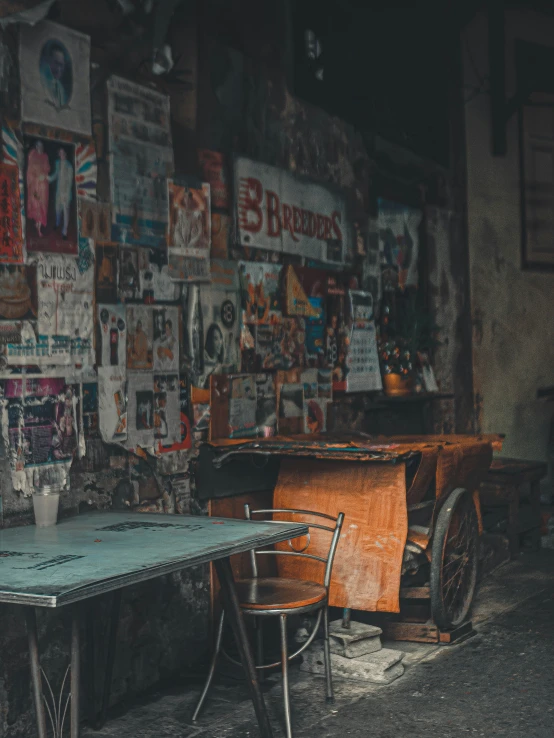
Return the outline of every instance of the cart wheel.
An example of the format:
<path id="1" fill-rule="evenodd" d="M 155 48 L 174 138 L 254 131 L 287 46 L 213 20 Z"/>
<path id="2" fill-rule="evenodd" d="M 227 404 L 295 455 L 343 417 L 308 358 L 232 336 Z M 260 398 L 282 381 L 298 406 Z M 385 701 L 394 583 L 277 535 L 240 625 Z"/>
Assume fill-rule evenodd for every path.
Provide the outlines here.
<path id="1" fill-rule="evenodd" d="M 433 536 L 430 581 L 431 610 L 434 621 L 439 628 L 446 630 L 456 627 L 464 621 L 470 611 L 475 591 L 477 579 L 479 531 L 477 514 L 472 496 L 468 491 L 462 488 L 457 488 L 450 494 L 439 513 Z"/>

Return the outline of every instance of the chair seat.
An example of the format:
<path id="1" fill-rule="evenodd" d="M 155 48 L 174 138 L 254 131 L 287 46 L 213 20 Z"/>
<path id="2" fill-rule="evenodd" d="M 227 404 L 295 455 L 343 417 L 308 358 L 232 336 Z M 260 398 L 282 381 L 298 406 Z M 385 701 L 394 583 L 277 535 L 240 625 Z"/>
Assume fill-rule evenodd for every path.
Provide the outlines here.
<path id="1" fill-rule="evenodd" d="M 323 601 L 326 597 L 327 593 L 324 586 L 315 582 L 277 577 L 265 578 L 259 578 L 236 581 L 236 589 L 241 609 L 263 610 L 276 609 L 291 609 L 309 606 Z"/>

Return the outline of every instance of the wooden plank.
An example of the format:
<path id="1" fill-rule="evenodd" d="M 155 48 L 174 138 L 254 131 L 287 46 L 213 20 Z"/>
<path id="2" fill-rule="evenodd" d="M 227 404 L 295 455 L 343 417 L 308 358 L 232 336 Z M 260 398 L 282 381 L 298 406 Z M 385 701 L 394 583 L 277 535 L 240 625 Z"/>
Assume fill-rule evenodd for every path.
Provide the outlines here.
<path id="1" fill-rule="evenodd" d="M 440 635 L 438 627 L 432 623 L 415 623 L 392 621 L 385 624 L 383 628 L 385 639 L 400 641 L 410 641 L 430 643 L 438 643 Z"/>
<path id="2" fill-rule="evenodd" d="M 473 629 L 471 621 L 468 621 L 450 631 L 439 631 L 439 642 L 445 644 L 452 644 L 456 642 L 460 642 L 476 634 Z"/>
<path id="3" fill-rule="evenodd" d="M 430 599 L 430 590 L 429 586 L 423 586 L 421 587 L 402 587 L 400 591 L 400 599 Z"/>

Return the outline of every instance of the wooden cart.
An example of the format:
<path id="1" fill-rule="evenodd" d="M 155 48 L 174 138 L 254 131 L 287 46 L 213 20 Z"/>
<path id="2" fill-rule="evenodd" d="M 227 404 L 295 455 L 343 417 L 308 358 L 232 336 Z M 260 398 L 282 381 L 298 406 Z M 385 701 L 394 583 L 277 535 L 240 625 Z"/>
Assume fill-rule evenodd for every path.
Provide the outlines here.
<path id="1" fill-rule="evenodd" d="M 472 632 L 468 619 L 476 587 L 481 519 L 478 488 L 490 465 L 493 448 L 501 448 L 500 436 L 347 437 L 326 435 L 322 436 L 273 437 L 268 439 L 212 441 L 208 452 L 211 465 L 210 492 L 218 495 L 214 474 L 221 473 L 232 489 L 237 474 L 246 480 L 252 468 L 257 482 L 245 486 L 246 494 L 210 500 L 210 513 L 219 516 L 242 517 L 245 501 L 257 507 L 295 508 L 332 514 L 345 513 L 345 522 L 336 557 L 330 593 L 330 606 L 391 614 L 382 621 L 389 638 L 449 643 Z M 291 557 L 280 557 L 279 572 L 281 576 L 318 579 L 317 562 L 302 563 L 302 572 Z M 323 549 L 326 542 L 315 535 L 310 542 L 311 552 Z M 235 561 L 237 575 L 248 575 L 247 560 Z M 202 457 L 198 477 L 200 494 L 206 496 L 203 483 Z M 307 522 L 310 517 L 299 515 L 297 519 Z"/>

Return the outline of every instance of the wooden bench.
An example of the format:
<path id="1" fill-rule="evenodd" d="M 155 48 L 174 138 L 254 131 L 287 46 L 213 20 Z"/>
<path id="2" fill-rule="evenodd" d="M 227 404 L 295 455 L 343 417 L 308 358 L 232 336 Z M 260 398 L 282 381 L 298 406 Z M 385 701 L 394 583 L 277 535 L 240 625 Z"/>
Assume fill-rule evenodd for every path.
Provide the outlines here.
<path id="1" fill-rule="evenodd" d="M 508 520 L 507 533 L 509 541 L 511 559 L 517 558 L 520 550 L 520 535 L 528 531 L 532 531 L 532 540 L 534 548 L 540 548 L 540 527 L 541 523 L 540 506 L 540 480 L 547 475 L 547 462 L 532 461 L 504 458 L 498 458 L 493 460 L 490 468 L 480 489 L 480 497 L 482 505 L 491 507 L 508 506 Z M 527 495 L 529 500 L 528 515 L 521 515 L 520 503 Z"/>

